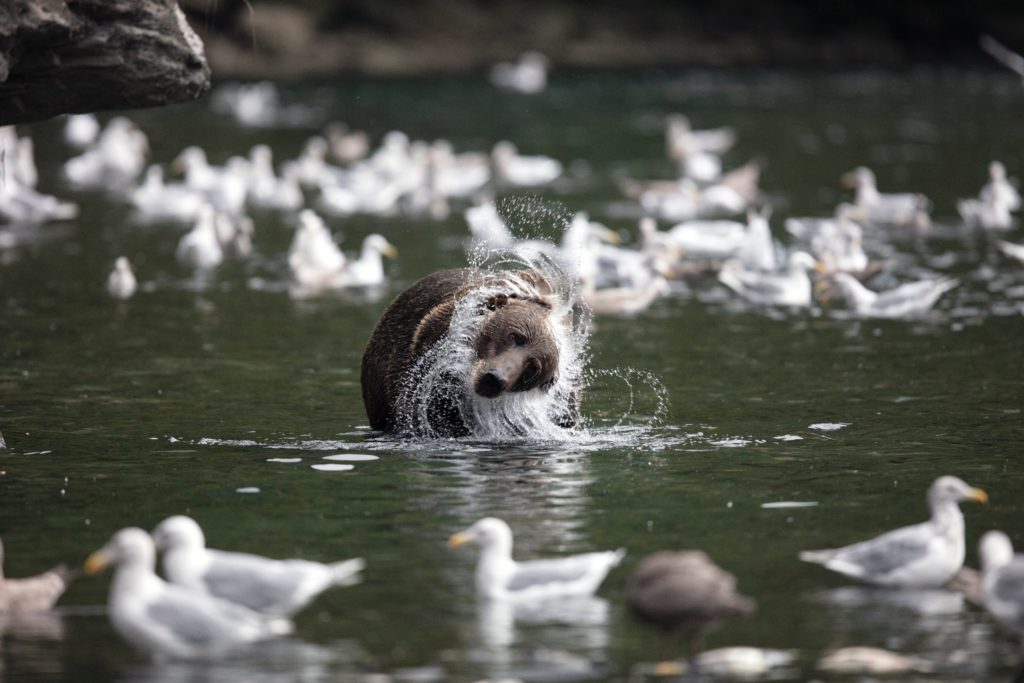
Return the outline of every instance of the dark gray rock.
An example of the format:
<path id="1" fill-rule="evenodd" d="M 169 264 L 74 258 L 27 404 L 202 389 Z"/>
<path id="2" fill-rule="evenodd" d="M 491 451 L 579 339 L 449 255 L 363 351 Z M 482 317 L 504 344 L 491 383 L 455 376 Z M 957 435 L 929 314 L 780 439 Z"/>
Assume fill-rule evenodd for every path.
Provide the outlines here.
<path id="1" fill-rule="evenodd" d="M 209 90 L 210 70 L 205 59 L 202 42 L 189 26 L 175 0 L 3 0 L 0 4 L 0 125 L 41 120 L 63 113 L 78 113 L 109 109 L 153 107 L 194 99 Z"/>

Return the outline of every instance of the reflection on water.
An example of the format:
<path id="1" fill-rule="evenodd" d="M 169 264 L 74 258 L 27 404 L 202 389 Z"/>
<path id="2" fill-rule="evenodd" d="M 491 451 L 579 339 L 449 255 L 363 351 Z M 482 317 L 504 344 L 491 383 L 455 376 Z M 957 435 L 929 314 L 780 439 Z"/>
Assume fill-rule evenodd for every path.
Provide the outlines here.
<path id="1" fill-rule="evenodd" d="M 518 603 L 500 600 L 480 600 L 477 609 L 477 632 L 468 645 L 471 659 L 484 668 L 492 679 L 515 678 L 526 680 L 578 680 L 592 677 L 602 669 L 608 658 L 609 628 L 609 604 L 604 598 L 592 597 L 559 599 L 537 603 Z M 525 627 L 530 627 L 530 638 L 520 637 L 519 632 Z M 547 650 L 539 653 L 534 643 L 546 643 Z"/>
<path id="2" fill-rule="evenodd" d="M 283 683 L 293 681 L 308 683 L 325 683 L 329 681 L 362 681 L 367 679 L 359 671 L 365 660 L 365 654 L 353 643 L 333 643 L 328 647 L 315 645 L 295 639 L 283 639 L 264 642 L 230 659 L 206 662 L 156 662 L 126 666 L 116 679 L 117 683 L 236 683 L 242 681 L 257 683 Z"/>
<path id="3" fill-rule="evenodd" d="M 27 680 L 51 680 L 60 677 L 64 672 L 63 660 L 61 656 L 62 644 L 66 634 L 63 617 L 59 613 L 49 612 L 10 614 L 0 612 L 0 681 Z"/>

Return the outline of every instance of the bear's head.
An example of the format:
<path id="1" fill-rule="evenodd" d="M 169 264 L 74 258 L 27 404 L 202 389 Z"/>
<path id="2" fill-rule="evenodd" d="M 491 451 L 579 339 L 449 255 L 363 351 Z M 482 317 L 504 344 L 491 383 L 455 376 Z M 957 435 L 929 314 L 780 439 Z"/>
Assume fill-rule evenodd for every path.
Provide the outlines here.
<path id="1" fill-rule="evenodd" d="M 484 318 L 475 340 L 475 358 L 470 375 L 470 385 L 474 393 L 484 398 L 495 398 L 506 392 L 523 392 L 535 389 L 547 390 L 556 383 L 559 360 L 559 349 L 551 327 L 552 305 L 542 297 L 524 298 L 499 294 L 489 299 L 483 307 Z"/>

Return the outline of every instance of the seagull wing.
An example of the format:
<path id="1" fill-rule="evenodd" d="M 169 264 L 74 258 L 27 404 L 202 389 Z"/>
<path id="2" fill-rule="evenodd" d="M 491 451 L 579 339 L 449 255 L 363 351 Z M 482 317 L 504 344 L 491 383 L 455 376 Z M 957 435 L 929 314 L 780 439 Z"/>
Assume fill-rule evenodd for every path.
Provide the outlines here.
<path id="1" fill-rule="evenodd" d="M 329 583 L 330 571 L 317 563 L 301 561 L 279 561 L 254 555 L 211 550 L 211 563 L 202 577 L 207 589 L 211 594 L 261 613 L 281 612 L 287 613 L 304 605 L 303 597 L 308 594 L 307 585 L 315 582 L 321 590 Z"/>
<path id="2" fill-rule="evenodd" d="M 957 280 L 948 278 L 944 278 L 936 280 L 924 280 L 905 284 L 891 290 L 880 292 L 873 305 L 874 309 L 881 313 L 889 311 L 896 315 L 903 315 L 916 310 L 921 310 L 931 307 L 941 294 L 956 286 Z"/>
<path id="3" fill-rule="evenodd" d="M 980 46 L 994 58 L 1005 66 L 1023 77 L 1024 77 L 1024 56 L 1014 52 L 995 39 L 988 35 L 982 35 L 979 41 Z"/>
<path id="4" fill-rule="evenodd" d="M 884 582 L 889 574 L 926 557 L 929 552 L 935 536 L 930 527 L 926 523 L 894 530 L 872 539 L 834 550 L 822 564 L 829 568 L 842 573 L 872 581 Z"/>
<path id="5" fill-rule="evenodd" d="M 163 592 L 146 606 L 144 614 L 149 621 L 163 630 L 172 638 L 188 646 L 205 649 L 221 647 L 237 643 L 246 642 L 271 635 L 270 623 L 261 621 L 251 610 L 173 585 L 168 585 Z"/>
<path id="6" fill-rule="evenodd" d="M 515 570 L 506 587 L 510 591 L 521 591 L 539 589 L 561 585 L 567 586 L 594 576 L 600 572 L 601 577 L 617 563 L 621 555 L 611 552 L 585 553 L 584 554 L 562 558 L 534 560 L 516 563 Z"/>

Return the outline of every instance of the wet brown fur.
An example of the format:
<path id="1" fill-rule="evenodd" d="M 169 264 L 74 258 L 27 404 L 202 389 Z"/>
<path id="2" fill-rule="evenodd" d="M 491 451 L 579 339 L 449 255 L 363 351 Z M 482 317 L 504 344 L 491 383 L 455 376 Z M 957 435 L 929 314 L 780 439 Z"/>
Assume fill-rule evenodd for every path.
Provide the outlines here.
<path id="1" fill-rule="evenodd" d="M 398 422 L 398 406 L 404 381 L 416 362 L 446 335 L 457 303 L 479 287 L 498 284 L 509 276 L 468 269 L 440 271 L 424 277 L 398 296 L 386 310 L 373 332 L 363 357 L 361 382 L 364 403 L 372 429 L 395 432 L 402 427 Z M 483 376 L 492 373 L 508 381 L 501 392 L 550 388 L 557 379 L 559 352 L 550 329 L 551 287 L 536 270 L 528 269 L 513 274 L 531 285 L 534 291 L 526 294 L 501 294 L 490 298 L 482 307 L 481 314 L 486 316 L 474 341 L 476 356 L 466 383 L 470 391 L 481 388 L 478 383 Z M 434 429 L 455 434 L 465 433 L 465 425 L 432 425 Z M 445 418 L 457 422 L 457 414 Z"/>

